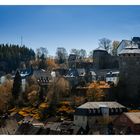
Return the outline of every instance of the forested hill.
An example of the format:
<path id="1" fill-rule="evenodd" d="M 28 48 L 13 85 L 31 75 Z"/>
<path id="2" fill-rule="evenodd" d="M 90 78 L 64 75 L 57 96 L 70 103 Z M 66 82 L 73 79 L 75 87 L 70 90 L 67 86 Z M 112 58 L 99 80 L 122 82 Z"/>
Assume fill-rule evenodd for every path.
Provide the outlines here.
<path id="1" fill-rule="evenodd" d="M 19 45 L 9 44 L 0 44 L 0 71 L 3 71 L 7 73 L 13 71 L 11 70 L 15 70 L 21 65 L 19 64 L 24 63 L 26 64 L 31 60 L 35 58 L 35 52 L 31 49 L 28 48 L 24 46 L 20 47 Z"/>

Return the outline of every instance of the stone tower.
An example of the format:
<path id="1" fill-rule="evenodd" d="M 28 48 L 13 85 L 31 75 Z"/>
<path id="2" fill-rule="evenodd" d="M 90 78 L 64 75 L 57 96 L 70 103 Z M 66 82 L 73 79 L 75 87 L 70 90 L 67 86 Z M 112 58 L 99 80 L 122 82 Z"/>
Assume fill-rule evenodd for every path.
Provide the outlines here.
<path id="1" fill-rule="evenodd" d="M 140 105 L 140 48 L 139 50 L 138 45 L 132 42 L 122 50 L 119 54 L 119 61 L 120 77 L 120 81 L 121 79 L 125 86 L 124 94 L 123 92 L 124 96 L 125 97 L 124 102 L 127 101 L 129 105 L 130 104 Z"/>
<path id="2" fill-rule="evenodd" d="M 106 69 L 107 63 L 108 53 L 105 49 L 100 47 L 100 48 L 97 49 L 93 51 L 93 61 L 94 67 L 96 70 L 101 69 Z"/>

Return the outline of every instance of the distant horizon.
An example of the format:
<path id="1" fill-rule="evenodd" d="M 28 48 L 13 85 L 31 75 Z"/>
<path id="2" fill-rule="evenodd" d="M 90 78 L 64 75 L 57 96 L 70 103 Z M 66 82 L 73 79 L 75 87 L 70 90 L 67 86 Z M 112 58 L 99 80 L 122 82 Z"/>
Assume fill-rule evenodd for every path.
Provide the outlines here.
<path id="1" fill-rule="evenodd" d="M 43 47 L 46 48 L 51 56 L 55 55 L 57 47 L 62 47 L 66 48 L 67 52 L 70 53 L 70 50 L 74 48 L 77 49 L 85 49 L 88 53 L 94 49 L 98 48 L 99 39 L 103 38 L 107 38 L 113 41 L 116 40 L 120 41 L 124 39 L 128 40 L 135 36 L 140 36 L 139 31 L 140 33 L 140 6 L 0 6 L 0 17 L 1 21 L 0 24 L 0 44 L 7 44 L 5 43 L 13 44 L 17 44 L 21 45 L 21 36 L 22 38 L 22 42 L 27 48 L 32 48 L 35 52 L 37 48 Z"/>

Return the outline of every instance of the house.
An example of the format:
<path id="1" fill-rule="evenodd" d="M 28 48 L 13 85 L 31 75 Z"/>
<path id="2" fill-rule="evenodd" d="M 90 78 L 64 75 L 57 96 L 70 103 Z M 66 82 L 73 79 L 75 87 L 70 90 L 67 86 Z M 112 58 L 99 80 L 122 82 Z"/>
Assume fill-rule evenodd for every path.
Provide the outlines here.
<path id="1" fill-rule="evenodd" d="M 38 70 L 34 70 L 33 74 L 35 77 L 37 81 L 40 86 L 47 86 L 50 81 L 51 83 L 52 79 L 51 72 L 43 70 L 44 69 L 40 69 Z"/>
<path id="2" fill-rule="evenodd" d="M 126 47 L 130 46 L 132 42 L 135 44 L 137 44 L 140 49 L 140 37 L 133 37 L 132 40 L 122 40 L 119 45 L 117 51 L 117 55 Z"/>
<path id="3" fill-rule="evenodd" d="M 97 130 L 104 129 L 102 128 L 111 122 L 118 116 L 124 112 L 128 111 L 126 110 L 128 109 L 124 106 L 116 102 L 86 102 L 86 103 L 82 105 L 77 108 L 74 114 L 74 123 L 75 125 L 83 128 L 83 129 L 87 129 L 86 128 L 88 124 L 89 128 L 95 131 L 97 128 Z"/>
<path id="4" fill-rule="evenodd" d="M 77 55 L 75 54 L 70 54 L 68 58 L 68 62 L 69 68 L 76 68 Z"/>
<path id="5" fill-rule="evenodd" d="M 3 84 L 6 80 L 6 76 L 1 76 L 0 79 L 0 84 Z"/>
<path id="6" fill-rule="evenodd" d="M 33 70 L 32 65 L 30 68 L 18 70 L 16 71 L 19 71 L 21 77 L 22 83 L 22 92 L 25 92 L 26 86 L 26 78 L 32 75 L 33 74 Z M 14 75 L 12 77 L 14 80 L 15 76 L 15 72 Z"/>
<path id="7" fill-rule="evenodd" d="M 97 78 L 96 80 L 97 76 L 94 70 L 90 70 L 91 78 L 92 82 L 97 80 Z"/>
<path id="8" fill-rule="evenodd" d="M 115 119 L 113 123 L 116 130 L 118 134 L 140 134 L 140 112 L 126 112 L 128 113 L 124 113 L 120 115 L 120 116 Z"/>
<path id="9" fill-rule="evenodd" d="M 85 69 L 83 68 L 79 68 L 77 69 L 78 73 L 79 76 L 84 77 L 86 73 Z"/>
<path id="10" fill-rule="evenodd" d="M 72 122 L 70 121 L 64 121 L 62 122 L 47 122 L 45 126 L 45 129 L 48 130 L 48 134 L 51 135 L 67 135 L 65 134 L 69 135 L 67 134 L 73 134 L 74 126 Z"/>
<path id="11" fill-rule="evenodd" d="M 117 51 L 117 56 L 127 45 L 128 47 L 131 43 L 131 41 L 130 40 L 122 40 L 119 45 Z"/>
<path id="12" fill-rule="evenodd" d="M 111 71 L 107 73 L 106 76 L 106 82 L 110 83 L 108 82 L 111 82 L 115 84 L 113 85 L 117 85 L 119 81 L 119 71 Z"/>

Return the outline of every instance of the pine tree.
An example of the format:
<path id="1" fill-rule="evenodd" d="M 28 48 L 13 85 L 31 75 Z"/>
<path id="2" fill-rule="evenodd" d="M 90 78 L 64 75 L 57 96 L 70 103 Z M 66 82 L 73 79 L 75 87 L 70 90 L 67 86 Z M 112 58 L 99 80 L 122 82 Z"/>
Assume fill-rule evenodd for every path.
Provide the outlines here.
<path id="1" fill-rule="evenodd" d="M 18 70 L 15 75 L 14 82 L 13 81 L 13 86 L 12 93 L 14 100 L 17 100 L 21 91 L 21 81 L 22 83 L 21 79 L 22 81 L 20 74 Z"/>

